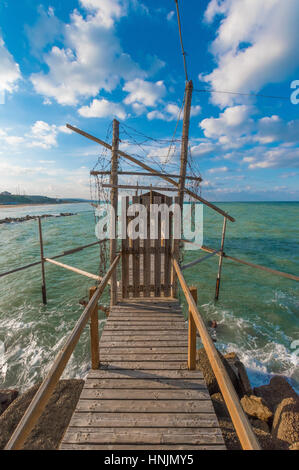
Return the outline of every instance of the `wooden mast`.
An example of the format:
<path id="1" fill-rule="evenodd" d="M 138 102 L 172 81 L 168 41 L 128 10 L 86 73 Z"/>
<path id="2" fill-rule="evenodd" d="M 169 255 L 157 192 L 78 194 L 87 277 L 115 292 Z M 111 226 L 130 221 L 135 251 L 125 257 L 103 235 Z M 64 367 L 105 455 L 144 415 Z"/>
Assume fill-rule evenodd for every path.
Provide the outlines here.
<path id="1" fill-rule="evenodd" d="M 181 148 L 180 171 L 180 176 L 178 194 L 178 201 L 180 205 L 181 211 L 181 231 L 183 228 L 183 208 L 186 173 L 188 155 L 189 133 L 190 121 L 191 107 L 193 87 L 193 82 L 191 80 L 186 82 L 185 95 L 185 102 L 183 124 L 183 130 Z M 173 255 L 176 260 L 179 261 L 180 244 L 180 240 L 174 238 L 173 245 Z M 177 296 L 177 289 L 176 274 L 174 269 L 172 266 L 172 296 L 175 297 Z"/>
<path id="2" fill-rule="evenodd" d="M 113 121 L 113 131 L 112 150 L 111 169 L 110 184 L 112 185 L 111 192 L 111 225 L 112 235 L 110 238 L 110 266 L 116 257 L 117 239 L 117 223 L 118 201 L 118 160 L 119 138 L 119 123 L 115 118 Z M 115 305 L 117 301 L 117 273 L 115 269 L 111 277 L 111 287 L 110 304 Z"/>

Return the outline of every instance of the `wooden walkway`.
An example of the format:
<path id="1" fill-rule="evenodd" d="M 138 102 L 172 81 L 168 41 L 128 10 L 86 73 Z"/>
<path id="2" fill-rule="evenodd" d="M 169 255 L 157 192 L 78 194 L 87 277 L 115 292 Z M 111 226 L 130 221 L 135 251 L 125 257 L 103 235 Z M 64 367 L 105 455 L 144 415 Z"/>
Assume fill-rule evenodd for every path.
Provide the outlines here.
<path id="1" fill-rule="evenodd" d="M 178 300 L 151 297 L 124 301 L 111 308 L 111 312 L 102 334 L 100 342 L 101 369 L 89 372 L 77 406 L 61 444 L 61 449 L 90 450 L 94 449 L 117 450 L 198 450 L 202 449 L 225 450 L 225 445 L 205 382 L 200 371 L 187 371 L 187 350 L 188 330 Z"/>

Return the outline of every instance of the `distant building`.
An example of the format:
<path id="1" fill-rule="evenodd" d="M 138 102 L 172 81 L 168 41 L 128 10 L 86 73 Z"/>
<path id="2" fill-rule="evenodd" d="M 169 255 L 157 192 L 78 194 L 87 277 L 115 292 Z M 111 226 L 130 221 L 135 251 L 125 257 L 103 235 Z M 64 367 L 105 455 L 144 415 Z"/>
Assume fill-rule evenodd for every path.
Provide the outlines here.
<path id="1" fill-rule="evenodd" d="M 1 191 L 0 195 L 6 196 L 10 196 L 12 194 L 10 192 L 6 191 L 2 192 Z"/>

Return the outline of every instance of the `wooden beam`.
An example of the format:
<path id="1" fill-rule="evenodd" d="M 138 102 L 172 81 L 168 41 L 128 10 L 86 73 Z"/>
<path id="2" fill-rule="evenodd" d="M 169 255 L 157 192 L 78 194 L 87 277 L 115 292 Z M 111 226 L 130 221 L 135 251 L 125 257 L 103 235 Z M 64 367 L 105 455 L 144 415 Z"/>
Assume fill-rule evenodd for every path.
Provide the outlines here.
<path id="1" fill-rule="evenodd" d="M 216 281 L 215 300 L 217 300 L 219 299 L 219 295 L 221 276 L 223 260 L 223 254 L 225 238 L 226 229 L 226 225 L 227 219 L 224 217 L 223 227 L 222 232 L 221 245 L 219 261 L 218 272 Z"/>
<path id="2" fill-rule="evenodd" d="M 201 315 L 198 310 L 196 303 L 187 285 L 179 266 L 178 262 L 172 257 L 173 262 L 178 278 L 187 301 L 202 342 L 212 368 L 217 380 L 218 384 L 231 418 L 242 447 L 245 450 L 260 450 L 260 446 L 248 420 L 243 410 L 238 397 L 230 378 L 222 362 L 212 339 L 205 325 Z"/>
<path id="3" fill-rule="evenodd" d="M 206 256 L 200 258 L 194 261 L 189 263 L 182 266 L 181 265 L 181 269 L 182 271 L 188 268 L 198 264 L 214 256 L 215 255 L 220 253 L 220 251 L 216 251 Z"/>
<path id="4" fill-rule="evenodd" d="M 108 184 L 102 184 L 103 188 L 112 188 L 112 189 L 116 188 L 121 189 L 141 190 L 158 191 L 168 191 L 175 192 L 176 190 L 175 188 L 165 187 L 144 186 L 136 185 L 117 185 L 117 186 L 110 184 L 106 183 Z"/>
<path id="5" fill-rule="evenodd" d="M 100 362 L 99 341 L 99 335 L 98 312 L 98 304 L 96 306 L 91 314 L 90 321 L 90 336 L 91 358 L 91 364 L 93 370 L 98 370 Z M 89 289 L 89 301 L 91 300 L 98 287 L 94 286 Z"/>
<path id="6" fill-rule="evenodd" d="M 42 230 L 41 219 L 42 218 L 38 217 L 38 226 L 39 232 L 40 250 L 41 264 L 42 280 L 42 296 L 43 304 L 46 305 L 47 303 L 46 287 L 45 270 L 44 256 L 43 243 Z"/>
<path id="7" fill-rule="evenodd" d="M 114 262 L 110 267 L 79 319 L 66 341 L 65 345 L 59 352 L 51 369 L 42 383 L 7 444 L 4 450 L 18 450 L 22 448 L 27 438 L 34 427 L 45 408 L 78 342 L 85 327 L 89 320 L 92 313 L 97 305 L 98 301 L 102 294 L 109 280 L 119 261 L 121 255 L 118 255 Z"/>
<path id="8" fill-rule="evenodd" d="M 111 221 L 112 235 L 110 238 L 110 264 L 112 264 L 116 256 L 117 242 L 117 226 L 118 204 L 118 160 L 119 138 L 119 123 L 115 118 L 113 121 L 113 132 L 112 147 L 111 170 L 110 182 L 111 186 L 111 205 L 112 213 L 111 215 L 112 219 Z M 115 270 L 111 278 L 110 293 L 110 305 L 112 306 L 116 304 L 117 300 L 117 274 Z"/>
<path id="9" fill-rule="evenodd" d="M 193 317 L 192 312 L 189 308 L 188 334 L 188 369 L 191 370 L 195 370 L 196 368 L 196 326 Z M 189 288 L 191 294 L 196 304 L 197 304 L 197 288 L 193 286 Z"/>
<path id="10" fill-rule="evenodd" d="M 120 150 L 118 150 L 118 154 L 123 157 L 136 164 L 154 175 L 162 178 L 172 184 L 178 188 L 179 187 L 179 183 L 157 171 L 135 158 Z M 199 196 L 195 193 L 187 189 L 185 189 L 186 194 L 201 202 L 214 210 L 220 214 L 228 218 L 230 221 L 235 222 L 235 219 L 228 214 L 227 213 L 210 202 Z M 66 124 L 67 128 L 101 145 L 110 150 L 112 149 L 112 146 L 104 141 L 70 125 L 71 124 Z"/>
<path id="11" fill-rule="evenodd" d="M 45 262 L 46 261 L 53 264 L 68 270 L 84 276 L 95 280 L 100 281 L 101 279 L 101 277 L 82 270 L 65 264 L 59 262 L 49 258 L 45 258 Z"/>
<path id="12" fill-rule="evenodd" d="M 181 149 L 180 172 L 179 190 L 178 194 L 180 207 L 183 208 L 184 194 L 187 164 L 188 156 L 189 132 L 190 123 L 191 103 L 192 101 L 193 83 L 191 79 L 190 81 L 186 83 L 185 94 L 185 102 L 183 124 L 183 129 Z"/>
<path id="13" fill-rule="evenodd" d="M 139 176 L 148 176 L 152 177 L 153 175 L 152 173 L 146 172 L 138 172 L 124 171 L 120 171 L 119 170 L 118 175 Z M 103 176 L 107 175 L 108 176 L 112 173 L 109 171 L 92 171 L 89 173 L 93 176 L 103 175 Z M 197 181 L 202 181 L 202 178 L 200 177 L 186 175 L 185 178 L 186 180 Z M 163 177 L 164 176 L 172 178 L 180 178 L 180 175 L 168 174 L 163 173 L 159 173 L 157 176 Z"/>

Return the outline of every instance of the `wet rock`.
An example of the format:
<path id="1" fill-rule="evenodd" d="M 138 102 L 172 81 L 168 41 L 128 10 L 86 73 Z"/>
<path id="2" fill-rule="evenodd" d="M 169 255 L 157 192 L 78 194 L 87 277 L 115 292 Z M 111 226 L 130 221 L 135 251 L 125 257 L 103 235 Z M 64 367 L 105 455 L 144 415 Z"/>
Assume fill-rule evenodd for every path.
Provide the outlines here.
<path id="1" fill-rule="evenodd" d="M 299 399 L 297 394 L 285 378 L 280 376 L 274 376 L 270 381 L 269 385 L 264 385 L 253 389 L 255 395 L 262 398 L 266 403 L 269 408 L 274 412 L 283 399 L 290 398 Z"/>
<path id="2" fill-rule="evenodd" d="M 241 404 L 243 408 L 247 415 L 260 420 L 267 422 L 269 422 L 273 416 L 273 415 L 272 411 L 268 408 L 266 404 L 261 397 L 257 397 L 253 395 L 249 396 L 245 395 L 241 400 Z"/>
<path id="3" fill-rule="evenodd" d="M 299 441 L 299 399 L 291 398 L 286 398 L 277 406 L 274 417 L 272 429 L 272 435 L 277 438 L 282 440 L 290 444 L 294 444 Z"/>
<path id="4" fill-rule="evenodd" d="M 238 378 L 239 379 L 240 387 L 242 391 L 242 396 L 245 395 L 250 395 L 252 394 L 252 390 L 250 382 L 247 374 L 246 369 L 242 362 L 240 360 L 238 356 L 235 352 L 231 352 L 231 353 L 224 354 L 224 358 L 226 359 Z"/>
<path id="5" fill-rule="evenodd" d="M 61 380 L 57 385 L 44 411 L 24 444 L 24 449 L 39 450 L 50 450 L 57 449 L 68 425 L 78 400 L 84 384 L 84 380 Z M 0 417 L 0 427 L 1 431 L 0 438 L 0 449 L 3 449 L 8 441 L 27 408 L 38 390 L 39 383 L 18 397 Z"/>
<path id="6" fill-rule="evenodd" d="M 197 369 L 202 370 L 210 395 L 221 392 L 220 390 L 215 376 L 204 348 L 202 348 L 197 351 Z M 232 382 L 237 393 L 240 398 L 244 395 L 243 389 L 241 385 L 238 377 L 224 356 L 218 351 L 218 353 L 229 375 Z"/>
<path id="7" fill-rule="evenodd" d="M 253 427 L 261 430 L 266 433 L 270 433 L 270 428 L 268 424 L 264 421 L 250 417 L 249 416 L 249 420 L 252 426 Z"/>
<path id="8" fill-rule="evenodd" d="M 18 390 L 14 389 L 3 389 L 5 390 L 0 390 L 0 415 L 8 408 L 13 401 L 17 398 L 19 393 Z"/>

